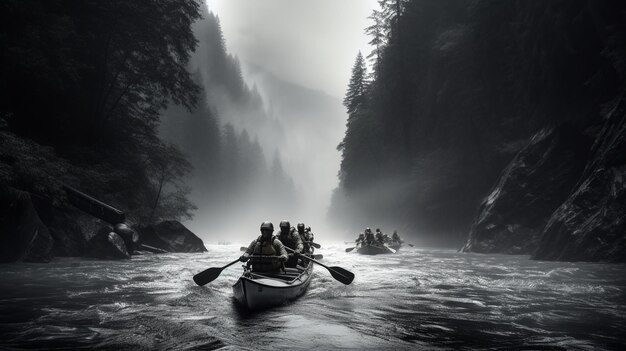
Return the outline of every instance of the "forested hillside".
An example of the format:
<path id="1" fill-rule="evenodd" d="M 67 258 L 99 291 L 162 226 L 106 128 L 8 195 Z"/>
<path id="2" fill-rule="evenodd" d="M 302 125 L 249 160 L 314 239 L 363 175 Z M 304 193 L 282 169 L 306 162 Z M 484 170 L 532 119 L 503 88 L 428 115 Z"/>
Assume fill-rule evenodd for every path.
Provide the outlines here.
<path id="1" fill-rule="evenodd" d="M 3 34 L 0 38 L 2 84 L 0 88 L 0 182 L 32 193 L 51 204 L 60 205 L 65 197 L 60 188 L 63 183 L 73 186 L 126 211 L 132 221 L 141 222 L 163 218 L 190 218 L 194 206 L 186 199 L 186 190 L 181 181 L 191 168 L 179 150 L 159 139 L 158 130 L 161 111 L 171 100 L 190 110 L 197 106 L 200 88 L 191 78 L 186 67 L 197 42 L 190 25 L 200 18 L 200 4 L 192 0 L 167 1 L 132 2 L 3 1 L 0 7 L 0 24 Z M 167 186 L 161 193 L 154 214 L 153 210 L 160 186 L 165 182 Z"/>
<path id="2" fill-rule="evenodd" d="M 282 121 L 267 115 L 265 105 L 256 87 L 251 88 L 244 80 L 238 59 L 228 53 L 218 17 L 202 6 L 202 19 L 193 24 L 193 30 L 198 40 L 198 47 L 191 57 L 188 69 L 192 74 L 194 81 L 201 89 L 197 106 L 190 111 L 180 104 L 171 103 L 163 114 L 163 122 L 160 129 L 163 137 L 178 146 L 189 159 L 193 168 L 186 181 L 192 191 L 190 197 L 199 208 L 198 213 L 191 226 L 199 231 L 233 229 L 233 222 L 242 225 L 242 230 L 250 230 L 258 225 L 260 209 L 264 217 L 289 218 L 298 211 L 298 196 L 290 172 L 283 165 L 283 156 L 279 151 L 283 146 L 279 138 L 284 134 Z M 280 197 L 290 201 L 265 201 Z"/>
<path id="3" fill-rule="evenodd" d="M 218 18 L 207 10 L 205 4 L 195 0 L 155 1 L 137 3 L 42 1 L 7 1 L 0 5 L 1 84 L 0 89 L 0 229 L 5 259 L 48 261 L 53 255 L 82 256 L 103 223 L 97 218 L 80 211 L 68 201 L 66 186 L 79 190 L 124 212 L 111 226 L 123 221 L 139 229 L 169 220 L 190 220 L 199 213 L 194 230 L 204 226 L 213 230 L 252 220 L 255 229 L 262 217 L 286 218 L 295 211 L 297 202 L 261 202 L 278 194 L 292 200 L 296 198 L 295 187 L 274 141 L 271 149 L 264 151 L 255 127 L 271 124 L 259 93 L 244 82 L 238 60 L 227 53 Z M 180 224 L 165 223 L 160 228 L 178 228 L 178 233 L 188 235 Z M 21 223 L 29 223 L 25 234 L 15 230 Z M 8 255 L 18 245 L 25 254 Z M 129 242 L 123 252 L 132 253 L 134 244 Z M 22 217 L 13 220 L 8 214 L 17 211 Z M 100 229 L 105 237 L 112 229 L 105 226 Z"/>
<path id="4" fill-rule="evenodd" d="M 366 29 L 376 49 L 367 55 L 371 64 L 369 70 L 361 53 L 357 56 L 345 101 L 349 116 L 346 136 L 338 148 L 343 156 L 340 174 L 341 185 L 335 192 L 330 215 L 336 222 L 354 227 L 362 223 L 398 228 L 428 242 L 461 245 L 471 228 L 474 239 L 482 234 L 473 221 L 498 218 L 500 231 L 489 235 L 487 252 L 533 252 L 551 214 L 575 189 L 586 163 L 590 161 L 590 149 L 603 125 L 623 94 L 625 74 L 626 6 L 619 2 L 603 1 L 498 1 L 382 0 L 380 9 L 371 14 L 372 26 Z M 568 178 L 561 190 L 555 190 L 549 204 L 543 204 L 532 225 L 523 226 L 524 207 L 529 210 L 542 199 L 542 193 L 523 188 L 495 213 L 485 213 L 490 193 L 505 181 L 507 165 L 538 139 L 537 133 L 555 129 L 568 140 L 557 158 L 546 158 L 546 151 L 537 151 L 529 162 L 543 161 L 553 178 L 544 178 L 546 184 L 555 179 Z M 534 244 L 523 250 L 510 250 L 512 243 L 495 250 L 492 241 L 519 235 L 523 242 L 529 232 L 536 237 Z M 540 182 L 546 174 L 530 171 L 519 182 Z M 563 159 L 581 160 L 570 172 L 557 168 Z"/>

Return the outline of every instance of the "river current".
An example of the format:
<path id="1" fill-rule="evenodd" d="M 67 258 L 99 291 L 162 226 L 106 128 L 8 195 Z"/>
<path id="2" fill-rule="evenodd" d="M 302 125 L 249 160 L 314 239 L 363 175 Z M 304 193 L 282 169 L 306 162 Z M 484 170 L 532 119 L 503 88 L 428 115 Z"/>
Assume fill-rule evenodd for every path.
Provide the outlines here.
<path id="1" fill-rule="evenodd" d="M 194 285 L 191 276 L 209 267 L 222 266 L 240 256 L 239 245 L 208 245 L 208 253 L 134 256 L 130 261 L 106 261 L 66 258 L 56 259 L 48 264 L 0 264 L 0 349 L 76 349 L 80 348 L 123 349 L 273 349 L 478 349 L 609 350 L 626 349 L 626 265 L 532 261 L 524 256 L 466 254 L 448 250 L 404 247 L 393 255 L 366 256 L 343 252 L 347 245 L 337 244 L 323 247 L 315 252 L 324 255 L 323 262 L 330 266 L 341 266 L 357 274 L 354 282 L 348 287 L 334 280 L 323 267 L 316 266 L 310 286 L 305 295 L 291 303 L 261 312 L 249 313 L 239 308 L 232 297 L 232 286 L 242 271 L 239 264 L 225 269 L 219 278 L 203 287 Z"/>

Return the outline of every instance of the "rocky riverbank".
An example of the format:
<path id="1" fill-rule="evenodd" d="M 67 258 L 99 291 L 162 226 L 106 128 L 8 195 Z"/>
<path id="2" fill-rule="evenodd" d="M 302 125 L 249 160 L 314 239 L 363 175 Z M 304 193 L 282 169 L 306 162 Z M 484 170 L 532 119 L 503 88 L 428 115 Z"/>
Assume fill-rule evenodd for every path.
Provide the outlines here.
<path id="1" fill-rule="evenodd" d="M 0 262 L 48 262 L 55 257 L 80 257 L 104 259 L 129 259 L 133 254 L 173 252 L 202 252 L 207 251 L 201 239 L 177 221 L 163 221 L 152 225 L 131 227 L 126 223 L 106 224 L 94 218 L 85 215 L 74 209 L 53 207 L 46 202 L 38 199 L 30 193 L 0 184 Z"/>

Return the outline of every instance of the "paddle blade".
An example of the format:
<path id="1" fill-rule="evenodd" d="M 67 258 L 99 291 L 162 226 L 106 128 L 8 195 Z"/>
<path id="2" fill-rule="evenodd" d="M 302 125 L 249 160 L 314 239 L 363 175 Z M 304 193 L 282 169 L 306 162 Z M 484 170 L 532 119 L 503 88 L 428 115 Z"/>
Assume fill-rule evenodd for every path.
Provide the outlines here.
<path id="1" fill-rule="evenodd" d="M 328 267 L 328 270 L 335 279 L 346 285 L 349 285 L 353 280 L 355 276 L 353 273 L 347 270 L 337 266 L 331 266 L 333 267 Z"/>
<path id="2" fill-rule="evenodd" d="M 412 244 L 407 244 L 411 247 L 414 247 L 414 245 Z"/>
<path id="3" fill-rule="evenodd" d="M 248 248 L 246 247 L 240 247 L 240 251 L 244 252 L 247 251 Z"/>
<path id="4" fill-rule="evenodd" d="M 347 248 L 346 247 L 345 252 L 349 252 L 353 251 L 356 247 L 350 247 L 352 248 Z"/>
<path id="5" fill-rule="evenodd" d="M 321 245 L 314 242 L 311 242 L 310 245 L 318 249 L 322 248 L 321 247 Z"/>
<path id="6" fill-rule="evenodd" d="M 321 254 L 314 254 L 313 256 L 313 260 L 314 259 L 318 260 L 323 259 L 323 255 Z"/>
<path id="7" fill-rule="evenodd" d="M 193 276 L 193 280 L 197 285 L 202 286 L 216 279 L 221 273 L 223 269 L 224 268 L 218 267 L 213 267 L 205 270 Z"/>

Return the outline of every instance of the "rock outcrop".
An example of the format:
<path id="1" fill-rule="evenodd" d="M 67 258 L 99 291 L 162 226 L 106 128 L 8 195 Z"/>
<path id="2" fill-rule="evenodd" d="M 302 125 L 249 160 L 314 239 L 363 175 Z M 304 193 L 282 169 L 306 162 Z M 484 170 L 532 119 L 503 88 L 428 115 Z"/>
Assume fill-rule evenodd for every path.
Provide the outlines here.
<path id="1" fill-rule="evenodd" d="M 532 258 L 545 260 L 626 262 L 626 99 L 622 98 L 608 114 L 604 123 L 591 138 L 571 127 L 561 127 L 551 130 L 544 130 L 535 135 L 524 149 L 520 151 L 505 170 L 493 191 L 482 203 L 479 215 L 473 224 L 463 251 L 521 254 L 532 254 Z"/>
<path id="2" fill-rule="evenodd" d="M 0 184 L 0 262 L 12 262 L 16 261 L 33 262 L 47 262 L 51 260 L 52 256 L 53 240 L 47 228 L 40 219 L 34 206 L 31 197 L 29 193 L 17 190 Z"/>
<path id="3" fill-rule="evenodd" d="M 129 259 L 130 255 L 124 241 L 121 236 L 114 232 L 112 227 L 108 226 L 104 226 L 87 242 L 87 247 L 86 256 L 89 257 L 103 259 Z"/>
<path id="4" fill-rule="evenodd" d="M 139 235 L 125 223 L 119 223 L 114 226 L 113 231 L 117 234 L 123 239 L 128 252 L 132 254 L 137 247 L 139 240 Z"/>
<path id="5" fill-rule="evenodd" d="M 170 252 L 203 252 L 207 251 L 203 243 L 203 241 L 178 221 L 164 221 L 157 224 L 136 228 L 139 234 L 139 244 L 144 244 L 156 248 Z"/>
<path id="6" fill-rule="evenodd" d="M 593 153 L 586 167 L 580 182 L 576 186 L 572 194 L 552 215 L 545 229 L 533 258 L 549 260 L 626 262 L 626 99 L 621 99 L 619 103 L 610 113 L 593 147 Z"/>
<path id="7" fill-rule="evenodd" d="M 468 240 L 463 249 L 465 251 L 488 253 L 531 254 L 537 247 L 542 231 L 551 215 L 568 196 L 583 170 L 591 144 L 590 140 L 574 128 L 565 125 L 560 127 L 541 130 L 532 137 L 529 142 L 514 158 L 505 169 L 491 194 L 483 200 L 478 215 L 471 228 Z"/>

